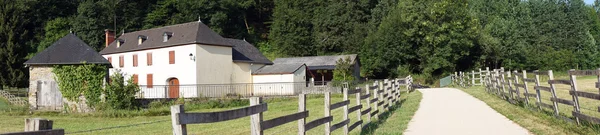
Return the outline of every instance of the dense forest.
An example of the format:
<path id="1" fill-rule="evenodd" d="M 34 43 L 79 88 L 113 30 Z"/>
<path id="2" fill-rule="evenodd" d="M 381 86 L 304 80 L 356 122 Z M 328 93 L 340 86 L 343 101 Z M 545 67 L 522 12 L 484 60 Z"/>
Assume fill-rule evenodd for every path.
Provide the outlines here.
<path id="1" fill-rule="evenodd" d="M 600 3 L 596 0 L 595 4 L 587 5 L 581 0 L 383 0 L 142 0 L 0 0 L 0 74 L 0 86 L 26 87 L 28 83 L 28 71 L 22 63 L 66 34 L 72 32 L 96 49 L 101 50 L 104 46 L 104 30 L 108 29 L 122 33 L 200 20 L 224 37 L 241 39 L 245 39 L 255 45 L 269 58 L 296 56 L 304 56 L 358 53 L 362 64 L 361 75 L 366 78 L 383 78 L 408 74 L 418 74 L 431 83 L 437 78 L 458 70 L 465 70 L 483 67 L 532 70 L 540 69 L 566 70 L 571 68 L 582 69 L 594 69 L 600 67 L 600 34 Z"/>

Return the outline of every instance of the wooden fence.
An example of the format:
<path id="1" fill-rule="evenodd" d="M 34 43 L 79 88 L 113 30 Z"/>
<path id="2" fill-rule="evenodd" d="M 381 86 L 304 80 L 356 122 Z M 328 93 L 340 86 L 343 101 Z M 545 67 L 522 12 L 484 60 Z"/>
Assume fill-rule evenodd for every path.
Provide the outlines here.
<path id="1" fill-rule="evenodd" d="M 497 95 L 513 104 L 523 103 L 533 107 L 540 110 L 545 110 L 552 111 L 556 117 L 567 121 L 575 122 L 580 125 L 582 121 L 588 122 L 587 123 L 600 124 L 600 118 L 592 116 L 581 111 L 580 98 L 586 98 L 596 101 L 600 100 L 600 93 L 594 93 L 582 91 L 578 89 L 576 76 L 594 76 L 598 78 L 598 82 L 595 82 L 595 88 L 600 89 L 600 69 L 594 70 L 575 70 L 573 69 L 568 71 L 569 79 L 555 79 L 554 75 L 552 70 L 542 71 L 532 71 L 536 78 L 527 78 L 527 71 L 524 70 L 520 72 L 516 71 L 511 72 L 500 69 L 495 69 L 491 72 L 488 72 L 484 79 L 485 90 L 489 93 Z M 557 85 L 565 85 L 570 87 L 569 94 L 571 99 L 561 98 L 557 96 Z M 559 109 L 567 109 L 570 111 L 572 116 L 565 116 L 560 113 Z M 559 108 L 560 103 L 561 104 L 573 107 L 571 108 Z M 548 77 L 547 81 L 541 81 L 540 77 Z M 550 95 L 550 98 L 545 99 L 542 95 L 546 95 Z M 535 83 L 532 89 L 528 83 Z M 600 107 L 595 111 L 600 112 Z M 550 103 L 544 103 L 543 101 L 552 102 Z"/>
<path id="2" fill-rule="evenodd" d="M 466 72 L 458 71 L 460 72 L 455 72 L 454 75 L 451 75 L 452 81 L 453 82 L 462 87 L 466 87 L 478 85 L 482 85 L 484 82 L 484 78 L 490 73 L 489 68 L 486 68 L 486 70 L 478 69 L 478 71 L 474 70 L 473 70 L 470 72 Z"/>
<path id="3" fill-rule="evenodd" d="M 263 131 L 291 122 L 298 121 L 298 134 L 303 135 L 308 131 L 320 125 L 325 125 L 324 133 L 328 135 L 332 132 L 339 129 L 343 130 L 343 133 L 347 135 L 351 131 L 357 129 L 361 129 L 375 118 L 395 104 L 400 101 L 400 87 L 405 86 L 410 91 L 411 89 L 412 77 L 408 77 L 400 79 L 386 80 L 382 82 L 376 82 L 371 85 L 366 85 L 363 89 L 358 87 L 353 89 L 343 88 L 343 101 L 335 103 L 330 103 L 331 92 L 324 92 L 324 100 L 325 104 L 324 109 L 325 113 L 324 117 L 308 122 L 306 120 L 310 113 L 306 109 L 306 94 L 302 94 L 298 95 L 298 112 L 268 120 L 263 120 L 263 112 L 268 111 L 268 105 L 262 101 L 262 97 L 250 97 L 250 106 L 238 109 L 218 112 L 189 113 L 184 111 L 184 105 L 177 105 L 171 106 L 171 111 L 173 131 L 174 135 L 183 135 L 187 134 L 186 124 L 193 124 L 221 122 L 250 116 L 251 132 L 252 135 L 262 135 Z M 343 121 L 336 123 L 332 123 L 334 119 L 330 112 L 337 109 L 343 109 Z M 355 95 L 356 105 L 350 105 L 350 96 Z M 354 114 L 358 119 L 354 122 L 350 121 L 349 116 Z M 367 101 L 364 108 L 360 101 Z M 363 115 L 367 116 L 365 120 L 360 120 Z M 377 110 L 381 105 L 384 110 Z"/>

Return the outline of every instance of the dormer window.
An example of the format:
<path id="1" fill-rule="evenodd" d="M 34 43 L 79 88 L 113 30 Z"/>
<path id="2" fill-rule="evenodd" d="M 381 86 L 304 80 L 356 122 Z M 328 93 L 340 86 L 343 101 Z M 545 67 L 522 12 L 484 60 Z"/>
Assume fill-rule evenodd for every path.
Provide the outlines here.
<path id="1" fill-rule="evenodd" d="M 116 39 L 117 44 L 117 48 L 119 48 L 125 41 L 121 39 Z"/>
<path id="2" fill-rule="evenodd" d="M 147 36 L 141 35 L 139 35 L 138 38 L 138 45 L 141 45 L 146 39 L 147 41 Z"/>
<path id="3" fill-rule="evenodd" d="M 172 36 L 174 34 L 171 32 L 164 32 L 163 35 L 163 42 L 167 42 Z"/>

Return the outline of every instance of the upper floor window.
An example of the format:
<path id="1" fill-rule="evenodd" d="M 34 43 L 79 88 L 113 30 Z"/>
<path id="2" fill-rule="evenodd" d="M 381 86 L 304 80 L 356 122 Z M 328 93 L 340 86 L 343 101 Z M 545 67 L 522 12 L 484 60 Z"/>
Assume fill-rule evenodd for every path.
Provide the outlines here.
<path id="1" fill-rule="evenodd" d="M 124 67 L 124 56 L 120 55 L 122 56 L 119 56 L 119 67 L 122 67 L 120 68 Z"/>
<path id="2" fill-rule="evenodd" d="M 147 65 L 150 66 L 152 65 L 152 54 L 153 53 L 149 52 L 147 54 Z"/>
<path id="3" fill-rule="evenodd" d="M 111 65 L 112 63 L 112 57 L 107 57 L 107 61 L 108 60 Z"/>
<path id="4" fill-rule="evenodd" d="M 175 51 L 169 51 L 169 64 L 175 64 Z"/>
<path id="5" fill-rule="evenodd" d="M 133 54 L 133 67 L 137 67 L 138 65 L 138 55 L 137 54 Z"/>
<path id="6" fill-rule="evenodd" d="M 171 32 L 164 32 L 163 35 L 163 42 L 167 42 L 172 36 L 174 34 Z"/>

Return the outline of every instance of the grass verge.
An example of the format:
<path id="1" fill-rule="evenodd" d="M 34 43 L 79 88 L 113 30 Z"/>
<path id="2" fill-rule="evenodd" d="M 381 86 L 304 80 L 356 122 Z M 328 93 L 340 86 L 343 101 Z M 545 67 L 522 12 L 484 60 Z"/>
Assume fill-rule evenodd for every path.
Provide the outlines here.
<path id="1" fill-rule="evenodd" d="M 480 86 L 465 88 L 458 88 L 463 91 L 485 102 L 489 106 L 509 119 L 532 132 L 532 133 L 540 135 L 553 135 L 576 134 L 599 134 L 600 132 L 598 129 L 586 126 L 578 126 L 574 123 L 570 123 L 556 118 L 550 113 L 543 111 L 538 111 L 535 109 L 529 109 L 524 106 L 511 104 L 508 102 L 494 95 L 487 93 L 484 88 Z"/>
<path id="2" fill-rule="evenodd" d="M 422 97 L 422 92 L 416 91 L 411 93 L 402 95 L 400 104 L 396 105 L 391 108 L 390 112 L 384 113 L 380 116 L 381 120 L 368 125 L 368 127 L 360 134 L 368 134 L 387 135 L 387 134 L 391 135 L 395 135 L 402 134 L 407 127 L 410 121 L 419 107 Z M 376 129 L 373 131 L 372 129 Z"/>
<path id="3" fill-rule="evenodd" d="M 0 110 L 4 110 L 9 108 L 10 107 L 8 101 L 5 99 L 0 97 Z"/>

